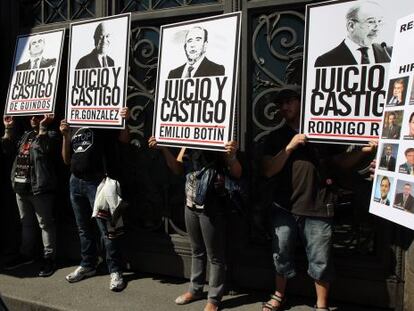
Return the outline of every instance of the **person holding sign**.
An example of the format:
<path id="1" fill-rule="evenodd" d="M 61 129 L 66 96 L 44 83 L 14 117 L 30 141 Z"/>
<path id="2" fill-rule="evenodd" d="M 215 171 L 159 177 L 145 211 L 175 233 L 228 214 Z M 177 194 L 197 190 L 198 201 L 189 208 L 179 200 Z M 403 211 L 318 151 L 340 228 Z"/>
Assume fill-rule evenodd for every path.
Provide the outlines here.
<path id="1" fill-rule="evenodd" d="M 352 152 L 329 154 L 323 149 L 328 147 L 308 144 L 306 135 L 298 133 L 300 118 L 301 96 L 300 87 L 296 85 L 286 85 L 278 94 L 276 100 L 280 105 L 280 111 L 285 120 L 284 125 L 268 135 L 264 145 L 264 155 L 262 165 L 264 175 L 269 178 L 273 177 L 277 185 L 273 193 L 272 216 L 273 257 L 276 274 L 275 282 L 276 288 L 269 301 L 263 303 L 261 311 L 271 311 L 282 310 L 285 299 L 285 291 L 288 280 L 296 275 L 294 254 L 296 247 L 296 241 L 299 236 L 304 245 L 309 265 L 308 273 L 314 280 L 317 298 L 315 306 L 315 311 L 328 311 L 328 296 L 331 282 L 335 276 L 330 255 L 332 240 L 332 225 L 333 209 L 335 202 L 335 182 L 333 177 L 356 166 L 362 160 L 372 155 L 376 149 L 376 142 L 372 142 L 361 149 Z"/>
<path id="2" fill-rule="evenodd" d="M 208 33 L 206 29 L 199 27 L 189 29 L 185 37 L 184 49 L 187 59 L 187 63 L 177 68 L 170 71 L 168 77 L 169 79 L 174 78 L 185 78 L 209 76 L 221 76 L 225 74 L 225 70 L 224 66 L 215 63 L 211 61 L 205 56 L 208 40 Z"/>
<path id="3" fill-rule="evenodd" d="M 48 125 L 53 121 L 53 115 L 47 114 L 43 116 L 33 116 L 30 120 L 31 130 L 25 132 L 17 143 L 14 134 L 15 120 L 10 116 L 4 116 L 3 121 L 5 128 L 5 133 L 2 139 L 2 145 L 3 151 L 9 154 L 16 154 L 11 173 L 12 186 L 15 193 L 22 226 L 22 239 L 19 257 L 6 264 L 5 269 L 12 269 L 33 262 L 35 258 L 36 226 L 40 227 L 42 235 L 43 249 L 43 260 L 38 276 L 47 277 L 53 274 L 55 270 L 56 240 L 56 228 L 53 213 L 53 208 L 55 201 L 55 192 L 57 188 L 57 178 L 54 157 L 57 153 L 59 140 L 56 132 L 48 129 Z"/>
<path id="4" fill-rule="evenodd" d="M 56 58 L 49 59 L 42 56 L 44 51 L 45 41 L 43 37 L 39 36 L 35 36 L 30 39 L 29 44 L 29 49 L 30 59 L 16 66 L 16 71 L 51 67 L 56 65 Z"/>
<path id="5" fill-rule="evenodd" d="M 374 42 L 382 28 L 383 20 L 383 14 L 382 9 L 378 3 L 374 1 L 356 1 L 354 6 L 349 9 L 346 15 L 346 26 L 347 36 L 338 46 L 317 58 L 315 63 L 315 67 L 352 65 L 376 63 L 386 63 L 390 62 L 391 58 L 392 49 L 386 46 L 385 42 L 379 44 Z"/>
<path id="6" fill-rule="evenodd" d="M 224 212 L 226 188 L 226 178 L 240 178 L 242 173 L 242 167 L 236 156 L 237 148 L 237 143 L 232 141 L 225 144 L 225 154 L 211 151 L 197 150 L 182 148 L 176 159 L 167 147 L 157 147 L 156 137 L 150 137 L 149 142 L 149 148 L 159 148 L 162 152 L 170 169 L 176 174 L 185 174 L 186 179 L 185 186 L 186 197 L 185 220 L 187 230 L 190 241 L 192 253 L 192 264 L 190 285 L 188 291 L 177 298 L 174 302 L 179 305 L 187 304 L 202 297 L 206 273 L 206 256 L 210 263 L 210 272 L 208 298 L 204 311 L 216 311 L 223 296 L 226 271 L 225 256 L 225 221 Z"/>
<path id="7" fill-rule="evenodd" d="M 118 140 L 124 143 L 128 143 L 128 132 L 127 128 L 118 133 L 117 131 L 85 127 L 77 128 L 70 128 L 66 120 L 61 120 L 60 129 L 63 136 L 62 155 L 65 164 L 70 166 L 71 171 L 70 184 L 70 198 L 79 232 L 81 251 L 81 264 L 75 271 L 66 276 L 66 280 L 71 283 L 77 282 L 87 277 L 95 275 L 98 262 L 96 239 L 94 235 L 95 229 L 94 221 L 91 217 L 97 188 L 105 176 L 114 177 L 120 176 L 116 165 L 119 159 L 113 159 L 115 146 Z M 125 283 L 122 274 L 122 261 L 120 247 L 116 238 L 112 238 L 108 233 L 106 220 L 99 218 L 95 218 L 98 228 L 103 239 L 106 251 L 106 260 L 110 276 L 110 291 L 120 291 L 124 289 Z M 121 118 L 128 118 L 128 108 L 121 108 Z"/>
<path id="8" fill-rule="evenodd" d="M 102 67 L 112 67 L 115 65 L 114 61 L 111 57 L 107 55 L 107 51 L 109 47 L 110 43 L 110 34 L 107 28 L 104 23 L 100 23 L 95 30 L 94 35 L 94 40 L 95 48 L 91 52 L 80 59 L 76 65 L 76 69 L 80 69 Z"/>

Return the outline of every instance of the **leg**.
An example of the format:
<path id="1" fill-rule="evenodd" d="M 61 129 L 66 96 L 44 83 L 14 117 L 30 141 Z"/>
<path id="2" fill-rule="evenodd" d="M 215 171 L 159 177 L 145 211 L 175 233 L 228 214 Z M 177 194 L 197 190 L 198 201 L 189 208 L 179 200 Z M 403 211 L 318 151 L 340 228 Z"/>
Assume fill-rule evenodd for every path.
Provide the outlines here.
<path id="1" fill-rule="evenodd" d="M 210 266 L 209 281 L 208 302 L 212 303 L 213 305 L 218 306 L 223 296 L 226 273 L 225 250 L 225 218 L 224 214 L 207 215 L 203 212 L 200 216 L 200 223 L 202 235 L 205 245 Z"/>
<path id="2" fill-rule="evenodd" d="M 122 272 L 122 258 L 119 244 L 117 239 L 109 239 L 108 237 L 106 224 L 106 220 L 101 219 L 97 218 L 96 221 L 99 228 L 100 233 L 104 243 L 106 252 L 106 260 L 108 269 L 110 273 L 118 272 Z"/>
<path id="3" fill-rule="evenodd" d="M 29 257 L 34 256 L 34 247 L 36 239 L 36 230 L 35 215 L 33 206 L 31 200 L 32 194 L 16 194 L 16 201 L 18 206 L 22 228 L 21 234 L 22 238 L 20 251 L 22 255 Z"/>
<path id="4" fill-rule="evenodd" d="M 275 208 L 272 212 L 272 222 L 273 226 L 272 235 L 272 239 L 273 259 L 276 272 L 275 283 L 276 288 L 274 294 L 268 302 L 264 304 L 263 310 L 269 310 L 269 307 L 279 308 L 281 305 L 285 296 L 285 292 L 288 279 L 294 277 L 296 274 L 294 263 L 294 255 L 297 237 L 297 225 L 294 216 L 290 213 L 280 208 Z"/>
<path id="5" fill-rule="evenodd" d="M 54 194 L 40 194 L 33 196 L 32 200 L 36 215 L 40 228 L 42 232 L 42 239 L 44 250 L 44 258 L 54 259 L 56 254 L 56 232 L 55 221 L 53 215 L 53 211 L 54 201 L 55 197 Z"/>
<path id="6" fill-rule="evenodd" d="M 316 307 L 321 308 L 328 308 L 328 296 L 330 285 L 329 281 L 332 281 L 334 273 L 330 255 L 332 239 L 332 223 L 330 218 L 303 217 L 300 222 L 301 234 L 302 239 L 303 239 L 309 264 L 308 273 L 315 281 L 315 285 L 317 297 Z"/>
<path id="7" fill-rule="evenodd" d="M 96 253 L 96 242 L 94 234 L 94 229 L 92 221 L 91 222 L 92 209 L 89 201 L 83 190 L 83 180 L 79 179 L 72 175 L 70 179 L 70 198 L 76 221 L 78 227 L 81 249 L 81 255 L 82 259 L 80 264 L 82 267 L 95 268 L 97 258 Z"/>
<path id="8" fill-rule="evenodd" d="M 196 211 L 193 211 L 186 207 L 185 210 L 185 219 L 186 227 L 190 241 L 192 254 L 192 260 L 191 275 L 189 291 L 192 295 L 197 295 L 202 293 L 205 280 L 206 276 L 206 252 L 201 231 L 200 224 L 200 212 Z"/>
<path id="9" fill-rule="evenodd" d="M 317 296 L 317 300 L 316 305 L 318 308 L 328 308 L 328 296 L 330 287 L 330 283 L 322 281 L 315 280 L 315 287 Z"/>
<path id="10" fill-rule="evenodd" d="M 96 222 L 98 226 L 101 239 L 105 247 L 106 255 L 106 260 L 108 269 L 110 273 L 118 272 L 122 272 L 122 261 L 120 249 L 119 245 L 117 240 L 112 240 L 108 238 L 106 223 L 106 221 L 102 219 L 96 218 Z M 91 181 L 92 182 L 85 181 L 83 185 L 83 189 L 88 201 L 92 211 L 94 204 L 97 188 L 99 186 L 99 182 Z"/>

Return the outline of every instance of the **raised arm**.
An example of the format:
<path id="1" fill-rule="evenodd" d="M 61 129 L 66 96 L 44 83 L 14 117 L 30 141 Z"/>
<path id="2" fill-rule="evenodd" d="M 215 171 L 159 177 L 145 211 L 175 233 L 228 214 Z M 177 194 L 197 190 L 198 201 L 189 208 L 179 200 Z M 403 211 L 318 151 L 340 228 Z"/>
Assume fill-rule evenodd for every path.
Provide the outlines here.
<path id="1" fill-rule="evenodd" d="M 62 133 L 63 139 L 62 146 L 62 150 L 61 152 L 63 160 L 66 165 L 70 164 L 71 157 L 70 148 L 70 139 L 69 126 L 65 119 L 63 119 L 60 124 L 59 128 L 61 133 Z"/>
<path id="2" fill-rule="evenodd" d="M 185 153 L 186 148 L 181 148 L 181 149 L 177 157 L 174 157 L 174 156 L 167 147 L 162 147 L 157 145 L 156 137 L 152 136 L 149 139 L 148 143 L 150 148 L 153 149 L 159 149 L 162 153 L 166 161 L 168 167 L 172 170 L 174 174 L 183 174 L 184 171 L 183 166 L 183 157 Z"/>
<path id="3" fill-rule="evenodd" d="M 276 155 L 272 156 L 267 156 L 263 157 L 263 174 L 269 178 L 275 175 L 281 171 L 285 165 L 287 160 L 294 150 L 296 150 L 300 145 L 304 145 L 306 142 L 306 136 L 303 134 L 296 134 L 285 148 L 279 151 Z"/>
<path id="4" fill-rule="evenodd" d="M 237 155 L 238 145 L 236 141 L 230 141 L 225 144 L 226 153 L 225 154 L 225 159 L 227 167 L 231 176 L 236 178 L 240 178 L 242 174 L 242 167 L 237 157 Z"/>

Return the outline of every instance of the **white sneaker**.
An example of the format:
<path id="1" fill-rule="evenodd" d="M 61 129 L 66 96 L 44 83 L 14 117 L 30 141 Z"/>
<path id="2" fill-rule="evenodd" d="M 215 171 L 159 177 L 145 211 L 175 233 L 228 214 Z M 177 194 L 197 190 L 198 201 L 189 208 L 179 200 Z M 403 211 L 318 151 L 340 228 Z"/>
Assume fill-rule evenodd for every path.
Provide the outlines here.
<path id="1" fill-rule="evenodd" d="M 110 285 L 109 287 L 111 291 L 116 291 L 114 292 L 122 291 L 125 287 L 125 283 L 121 272 L 114 272 L 110 274 Z"/>
<path id="2" fill-rule="evenodd" d="M 78 266 L 75 271 L 66 276 L 66 280 L 71 283 L 77 282 L 80 281 L 85 278 L 88 277 L 92 276 L 96 274 L 96 269 L 94 268 L 86 267 Z"/>

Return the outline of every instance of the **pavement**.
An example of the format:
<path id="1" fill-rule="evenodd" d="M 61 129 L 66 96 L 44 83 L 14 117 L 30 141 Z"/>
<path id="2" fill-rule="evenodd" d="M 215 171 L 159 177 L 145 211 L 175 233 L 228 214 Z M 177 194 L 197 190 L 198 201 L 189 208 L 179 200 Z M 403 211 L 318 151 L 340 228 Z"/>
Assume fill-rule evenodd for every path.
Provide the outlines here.
<path id="1" fill-rule="evenodd" d="M 102 273 L 74 284 L 68 283 L 65 279 L 66 275 L 74 270 L 76 266 L 59 267 L 55 274 L 47 278 L 37 278 L 38 266 L 34 263 L 11 271 L 1 271 L 0 276 L 0 293 L 9 311 L 54 311 L 58 310 L 65 311 L 103 311 L 107 310 L 114 311 L 132 310 L 141 311 L 153 310 L 158 311 L 202 311 L 206 301 L 202 300 L 183 306 L 174 305 L 174 299 L 186 291 L 188 284 L 187 280 L 149 274 L 129 272 L 125 273 L 125 278 L 128 282 L 126 288 L 121 292 L 117 293 L 109 291 L 109 275 Z M 253 292 L 240 292 L 228 294 L 223 298 L 222 310 L 232 310 L 249 311 L 260 310 L 261 302 L 267 298 L 269 293 Z M 311 300 L 301 297 L 289 297 L 285 311 L 313 311 Z M 332 311 L 382 311 L 386 309 L 371 308 L 360 306 L 342 304 L 333 302 Z"/>

